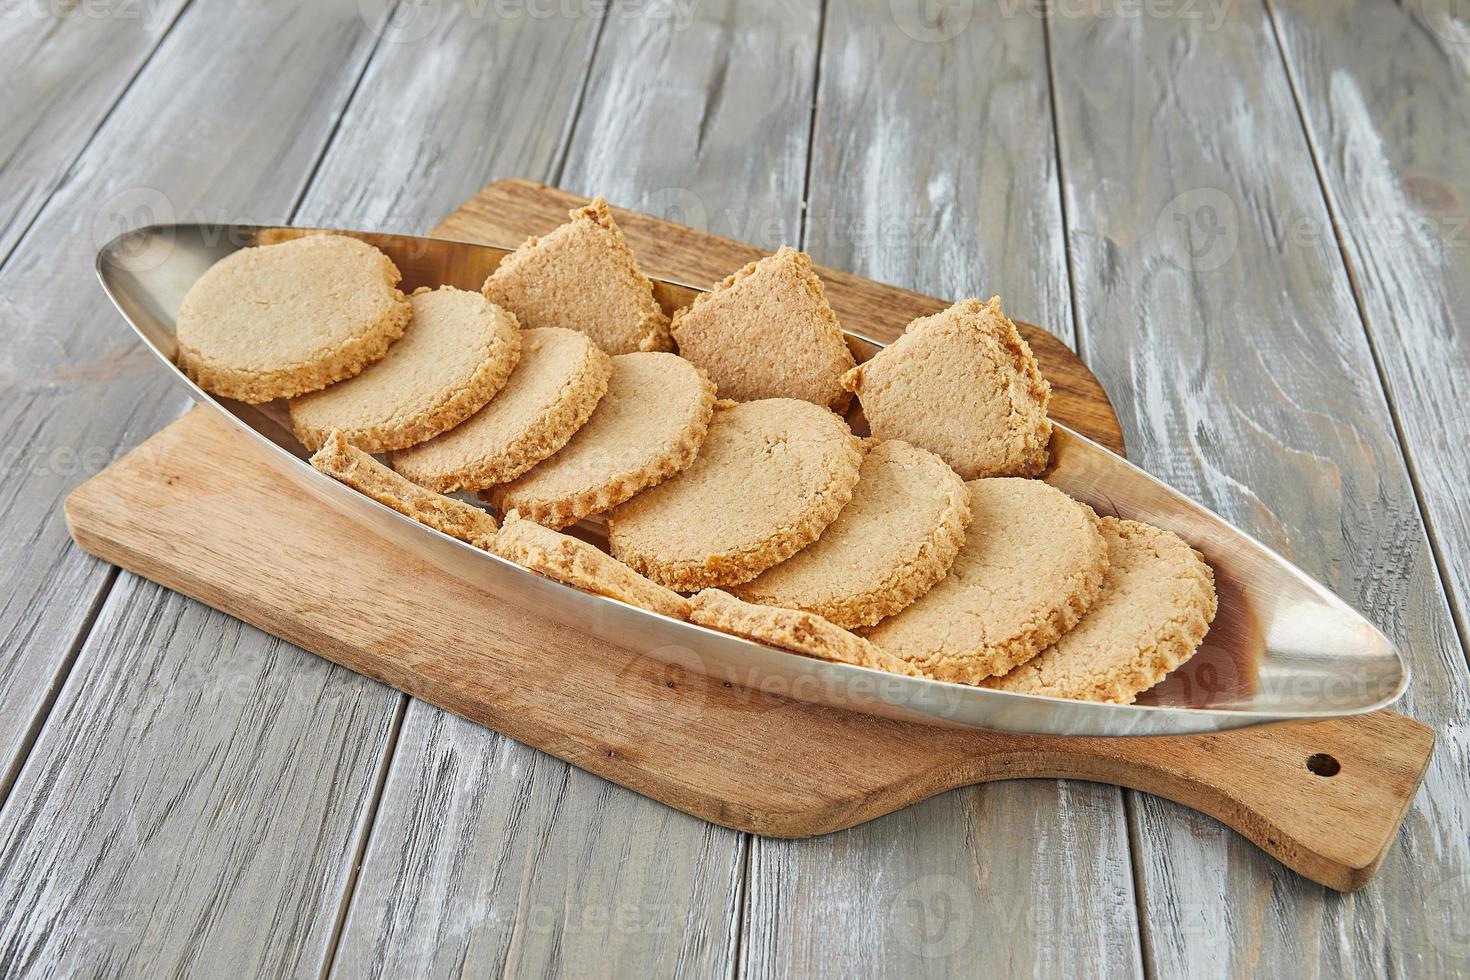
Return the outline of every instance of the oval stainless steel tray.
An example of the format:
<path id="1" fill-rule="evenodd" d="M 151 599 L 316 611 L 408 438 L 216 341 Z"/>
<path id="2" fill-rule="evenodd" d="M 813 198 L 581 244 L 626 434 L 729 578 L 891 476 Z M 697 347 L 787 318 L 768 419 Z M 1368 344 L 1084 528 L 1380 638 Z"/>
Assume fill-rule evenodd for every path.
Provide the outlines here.
<path id="1" fill-rule="evenodd" d="M 237 249 L 327 230 L 365 240 L 389 254 L 403 273 L 403 289 L 446 284 L 476 290 L 510 248 L 370 232 L 240 225 L 169 225 L 139 228 L 110 241 L 97 255 L 97 272 L 107 295 L 165 367 L 198 403 L 208 405 L 258 444 L 276 467 L 302 489 L 350 515 L 383 537 L 500 599 L 633 651 L 726 681 L 805 701 L 906 720 L 1038 734 L 1104 736 L 1180 734 L 1215 731 L 1265 722 L 1347 715 L 1375 710 L 1393 702 L 1407 686 L 1408 666 L 1387 637 L 1348 605 L 1272 550 L 1112 452 L 1058 423 L 1052 445 L 1053 461 L 1044 479 L 1104 514 L 1142 520 L 1177 532 L 1203 553 L 1215 570 L 1220 609 L 1199 653 L 1133 706 L 1110 705 L 1008 693 L 818 661 L 744 640 L 561 585 L 419 524 L 315 471 L 273 406 L 252 406 L 212 396 L 190 381 L 173 363 L 175 316 L 185 292 L 210 265 Z M 699 289 L 655 279 L 659 300 L 671 309 L 687 303 Z M 847 341 L 860 361 L 870 358 L 882 345 L 850 332 Z"/>

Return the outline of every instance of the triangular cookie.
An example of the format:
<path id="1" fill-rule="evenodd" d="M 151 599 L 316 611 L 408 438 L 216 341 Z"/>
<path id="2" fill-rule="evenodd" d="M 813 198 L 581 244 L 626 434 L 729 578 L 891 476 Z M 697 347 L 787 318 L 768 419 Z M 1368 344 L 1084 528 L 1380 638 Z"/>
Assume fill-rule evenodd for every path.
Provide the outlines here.
<path id="1" fill-rule="evenodd" d="M 543 237 L 531 237 L 503 261 L 483 284 L 482 292 L 492 302 L 514 313 L 523 328 L 564 327 L 583 331 L 609 354 L 672 350 L 668 319 L 654 298 L 652 283 L 641 273 L 603 198 L 598 197 L 585 207 L 568 212 L 571 220 Z"/>
<path id="2" fill-rule="evenodd" d="M 785 246 L 775 254 L 746 266 L 676 313 L 671 326 L 681 354 L 702 368 L 715 383 L 721 397 L 739 402 L 781 397 L 801 399 L 842 412 L 851 398 L 841 385 L 841 378 L 855 363 L 808 255 Z"/>

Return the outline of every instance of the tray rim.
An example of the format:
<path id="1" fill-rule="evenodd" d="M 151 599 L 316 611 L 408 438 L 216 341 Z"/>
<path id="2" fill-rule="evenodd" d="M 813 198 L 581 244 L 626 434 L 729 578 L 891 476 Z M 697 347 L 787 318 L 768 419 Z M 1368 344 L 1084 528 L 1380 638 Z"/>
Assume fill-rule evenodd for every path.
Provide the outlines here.
<path id="1" fill-rule="evenodd" d="M 1065 734 L 1037 729 L 994 728 L 930 716 L 917 723 L 977 730 L 1000 730 L 1059 737 L 1143 737 L 1200 734 L 1285 721 L 1317 721 L 1372 713 L 1393 706 L 1409 687 L 1412 666 L 1398 646 L 1362 614 L 1352 610 L 1395 653 L 1401 670 L 1395 690 L 1372 703 L 1350 709 L 1276 710 L 1222 706 L 1208 707 L 1106 703 L 990 689 L 925 677 L 909 677 L 851 664 L 824 661 L 675 618 L 607 596 L 587 592 L 549 578 L 423 524 L 327 476 L 250 425 L 196 383 L 134 323 L 110 285 L 107 269 L 109 256 L 132 239 L 199 228 L 223 239 L 249 233 L 252 240 L 237 247 L 249 247 L 260 232 L 288 233 L 288 238 L 327 232 L 371 241 L 386 239 L 418 240 L 510 254 L 517 246 L 433 236 L 312 226 L 217 223 L 145 224 L 114 236 L 95 253 L 94 270 L 110 303 L 137 336 L 198 404 L 207 406 L 232 428 L 250 435 L 277 468 L 304 478 L 320 494 L 328 494 L 344 503 L 342 510 L 364 509 L 405 534 L 421 533 L 457 554 L 536 580 L 577 604 L 607 604 L 715 643 L 745 647 L 753 654 L 780 656 L 788 664 L 830 676 L 845 684 L 868 685 L 877 680 L 934 692 L 961 692 L 964 697 L 997 698 L 1014 705 L 1044 703 L 1057 710 L 1136 719 L 1183 719 L 1217 723 L 1159 727 L 1144 723 L 1136 730 Z M 1208 509 L 1104 445 L 1053 419 L 1053 426 L 1063 435 L 1141 474 L 1168 494 L 1194 507 Z M 1330 603 L 1348 605 L 1327 587 L 1248 532 L 1214 515 L 1251 544 L 1281 561 L 1309 588 Z M 648 275 L 653 282 L 698 294 L 709 290 L 670 278 Z M 879 351 L 887 345 L 861 333 L 843 328 L 844 337 Z M 850 703 L 834 707 L 882 716 Z M 550 617 L 584 633 L 590 632 L 572 623 Z"/>

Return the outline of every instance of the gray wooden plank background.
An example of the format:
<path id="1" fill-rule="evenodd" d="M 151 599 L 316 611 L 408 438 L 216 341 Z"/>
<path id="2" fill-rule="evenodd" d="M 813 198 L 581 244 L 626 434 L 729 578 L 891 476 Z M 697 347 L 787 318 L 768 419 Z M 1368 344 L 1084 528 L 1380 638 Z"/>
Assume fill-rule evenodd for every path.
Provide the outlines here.
<path id="1" fill-rule="evenodd" d="M 325 975 L 943 976 L 948 975 L 1460 975 L 1470 972 L 1466 618 L 1470 610 L 1466 309 L 1470 294 L 1470 24 L 1454 3 L 1284 0 L 1078 4 L 902 0 L 707 0 L 545 4 L 115 0 L 76 5 L 0 1 L 0 325 L 4 325 L 0 558 L 0 976 Z M 1035 781 L 959 790 L 851 831 L 803 843 L 753 839 L 698 822 L 340 669 L 181 597 L 90 560 L 69 543 L 58 506 L 66 491 L 173 417 L 184 404 L 125 337 L 90 278 L 92 249 L 120 228 L 150 220 L 277 220 L 423 231 L 484 183 L 506 175 L 539 178 L 764 246 L 799 242 L 821 262 L 939 295 L 1001 294 L 1015 315 L 1044 324 L 1079 350 L 1114 396 L 1135 460 L 1284 551 L 1368 614 L 1408 650 L 1416 676 L 1404 708 L 1440 732 L 1433 768 L 1378 879 L 1357 895 L 1337 896 L 1295 877 L 1218 824 L 1156 799 L 1086 784 Z"/>

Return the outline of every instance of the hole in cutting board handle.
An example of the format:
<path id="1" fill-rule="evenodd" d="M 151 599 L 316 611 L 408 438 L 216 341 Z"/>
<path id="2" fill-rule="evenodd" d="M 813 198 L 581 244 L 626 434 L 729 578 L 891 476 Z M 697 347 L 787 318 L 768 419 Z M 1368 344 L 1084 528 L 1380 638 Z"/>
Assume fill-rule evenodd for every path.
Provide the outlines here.
<path id="1" fill-rule="evenodd" d="M 1306 766 L 1313 774 L 1323 777 L 1333 777 L 1341 771 L 1341 764 L 1334 756 L 1323 753 L 1317 753 L 1307 757 Z"/>

